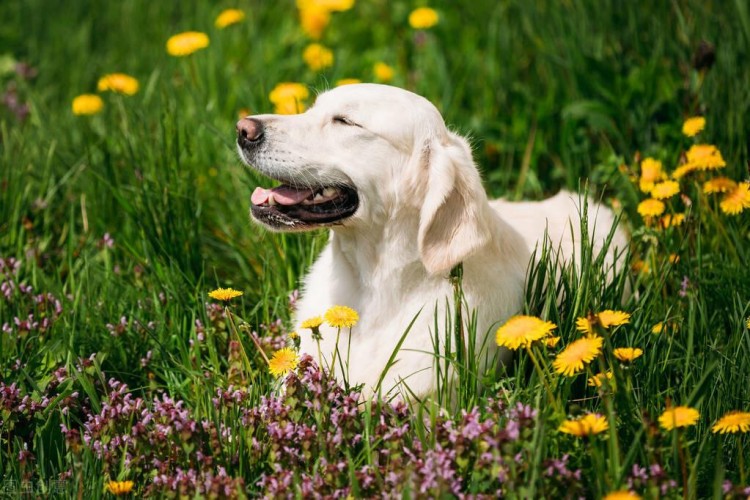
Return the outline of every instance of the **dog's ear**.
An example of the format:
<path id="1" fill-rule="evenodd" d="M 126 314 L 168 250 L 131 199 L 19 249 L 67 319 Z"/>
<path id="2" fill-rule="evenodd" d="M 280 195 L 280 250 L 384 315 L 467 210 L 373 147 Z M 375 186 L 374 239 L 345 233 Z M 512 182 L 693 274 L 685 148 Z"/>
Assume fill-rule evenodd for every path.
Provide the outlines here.
<path id="1" fill-rule="evenodd" d="M 426 169 L 427 184 L 424 201 L 421 207 L 418 235 L 418 244 L 421 259 L 429 274 L 439 274 L 446 273 L 481 247 L 488 243 L 491 237 L 489 226 L 489 207 L 479 174 L 472 160 L 470 148 L 464 139 L 449 132 L 447 141 L 430 140 L 423 154 L 423 163 L 422 168 Z"/>

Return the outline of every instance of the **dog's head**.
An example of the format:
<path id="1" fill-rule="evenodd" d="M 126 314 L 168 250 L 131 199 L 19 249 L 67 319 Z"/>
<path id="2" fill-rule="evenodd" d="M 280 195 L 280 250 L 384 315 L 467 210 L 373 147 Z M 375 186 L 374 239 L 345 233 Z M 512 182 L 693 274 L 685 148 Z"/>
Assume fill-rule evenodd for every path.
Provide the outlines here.
<path id="1" fill-rule="evenodd" d="M 305 230 L 326 226 L 367 230 L 375 225 L 402 220 L 410 212 L 418 215 L 418 246 L 424 266 L 432 273 L 445 272 L 486 242 L 489 236 L 481 211 L 485 209 L 486 199 L 478 173 L 472 161 L 470 148 L 464 139 L 448 131 L 439 112 L 429 101 L 413 93 L 393 87 L 373 84 L 345 85 L 322 94 L 307 112 L 297 115 L 259 115 L 241 119 L 237 125 L 237 145 L 242 160 L 261 173 L 280 182 L 280 186 L 270 189 L 259 187 L 253 192 L 251 213 L 254 219 L 271 229 L 284 231 Z"/>

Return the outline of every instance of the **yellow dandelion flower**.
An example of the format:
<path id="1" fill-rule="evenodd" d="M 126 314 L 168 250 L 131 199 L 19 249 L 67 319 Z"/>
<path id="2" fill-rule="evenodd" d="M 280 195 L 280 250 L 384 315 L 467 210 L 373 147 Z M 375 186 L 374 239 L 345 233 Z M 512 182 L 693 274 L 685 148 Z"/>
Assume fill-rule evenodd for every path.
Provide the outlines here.
<path id="1" fill-rule="evenodd" d="M 601 324 L 604 328 L 609 328 L 613 326 L 620 326 L 626 324 L 628 324 L 631 316 L 629 313 L 621 311 L 609 310 L 605 310 L 597 314 L 597 315 Z"/>
<path id="2" fill-rule="evenodd" d="M 287 100 L 279 103 L 275 105 L 274 110 L 274 114 L 287 115 L 292 115 L 301 113 L 305 111 L 306 105 L 297 101 L 291 100 Z"/>
<path id="3" fill-rule="evenodd" d="M 609 429 L 609 425 L 605 416 L 591 413 L 577 419 L 565 420 L 558 429 L 561 432 L 578 437 L 585 437 L 602 433 Z"/>
<path id="4" fill-rule="evenodd" d="M 705 118 L 699 116 L 689 118 L 684 122 L 682 128 L 682 132 L 685 136 L 689 137 L 693 137 L 699 133 L 704 129 L 706 122 Z"/>
<path id="5" fill-rule="evenodd" d="M 665 205 L 662 201 L 651 198 L 640 202 L 637 208 L 638 213 L 643 217 L 652 217 L 661 215 L 665 209 Z"/>
<path id="6" fill-rule="evenodd" d="M 311 329 L 319 328 L 323 322 L 323 318 L 320 316 L 315 316 L 304 321 L 300 324 L 300 328 Z"/>
<path id="7" fill-rule="evenodd" d="M 594 335 L 595 332 L 591 323 L 588 318 L 584 317 L 580 317 L 576 319 L 576 329 L 581 332 L 585 333 L 587 335 Z"/>
<path id="8" fill-rule="evenodd" d="M 573 376 L 584 369 L 584 365 L 595 359 L 601 353 L 603 338 L 596 336 L 590 336 L 576 340 L 559 353 L 553 363 L 553 367 L 557 373 L 567 376 Z"/>
<path id="9" fill-rule="evenodd" d="M 641 175 L 639 179 L 639 187 L 644 193 L 649 193 L 655 184 L 657 182 L 661 180 L 665 177 L 662 166 L 662 162 L 650 157 L 646 157 L 641 163 Z"/>
<path id="10" fill-rule="evenodd" d="M 295 369 L 299 363 L 299 359 L 296 351 L 291 348 L 286 347 L 276 351 L 269 361 L 269 372 L 275 377 L 281 377 L 286 375 Z"/>
<path id="11" fill-rule="evenodd" d="M 712 428 L 712 432 L 721 434 L 732 433 L 745 433 L 750 432 L 750 412 L 735 411 L 731 411 L 720 418 Z"/>
<path id="12" fill-rule="evenodd" d="M 393 68 L 387 64 L 383 62 L 376 62 L 373 68 L 373 71 L 375 78 L 377 81 L 386 83 L 391 81 L 393 78 L 395 73 Z"/>
<path id="13" fill-rule="evenodd" d="M 669 431 L 675 428 L 680 428 L 695 425 L 700 416 L 699 412 L 694 408 L 683 406 L 669 408 L 662 413 L 658 420 L 661 427 L 666 430 Z"/>
<path id="14" fill-rule="evenodd" d="M 75 115 L 93 115 L 102 111 L 104 104 L 102 98 L 95 94 L 83 94 L 74 98 L 72 102 L 72 110 Z"/>
<path id="15" fill-rule="evenodd" d="M 330 21 L 330 11 L 319 6 L 310 4 L 300 8 L 299 10 L 300 18 L 300 24 L 303 31 L 308 37 L 315 40 L 319 40 Z"/>
<path id="16" fill-rule="evenodd" d="M 245 14 L 242 10 L 236 9 L 226 9 L 220 13 L 217 17 L 215 21 L 215 26 L 220 29 L 223 29 L 231 25 L 239 23 L 245 19 Z"/>
<path id="17" fill-rule="evenodd" d="M 720 207 L 723 212 L 730 215 L 735 215 L 740 213 L 745 209 L 750 208 L 750 182 L 742 182 L 732 191 L 727 194 L 720 203 Z"/>
<path id="18" fill-rule="evenodd" d="M 343 12 L 351 9 L 355 5 L 355 0 L 314 0 L 320 5 L 325 8 L 331 11 Z"/>
<path id="19" fill-rule="evenodd" d="M 324 315 L 325 321 L 331 326 L 335 328 L 340 328 L 345 327 L 350 328 L 356 325 L 359 319 L 358 313 L 353 309 L 349 307 L 336 305 L 328 309 Z"/>
<path id="20" fill-rule="evenodd" d="M 219 288 L 208 293 L 211 298 L 222 301 L 228 301 L 236 297 L 243 295 L 243 292 L 229 288 Z"/>
<path id="21" fill-rule="evenodd" d="M 99 92 L 110 91 L 127 95 L 133 95 L 138 92 L 139 86 L 138 80 L 131 76 L 123 73 L 114 73 L 105 75 L 98 80 L 97 89 Z"/>
<path id="22" fill-rule="evenodd" d="M 712 170 L 725 167 L 726 164 L 720 152 L 716 147 L 717 146 L 702 144 L 695 144 L 686 152 L 687 164 L 694 164 L 698 170 Z"/>
<path id="23" fill-rule="evenodd" d="M 663 332 L 661 331 L 664 331 L 665 326 L 663 322 L 658 322 L 652 327 L 651 332 L 654 334 L 659 334 Z"/>
<path id="24" fill-rule="evenodd" d="M 731 191 L 735 189 L 737 185 L 735 181 L 726 177 L 720 176 L 712 179 L 705 182 L 703 186 L 703 192 L 706 194 L 722 193 Z"/>
<path id="25" fill-rule="evenodd" d="M 333 52 L 319 43 L 313 43 L 306 47 L 303 52 L 303 60 L 312 71 L 319 71 L 333 65 Z"/>
<path id="26" fill-rule="evenodd" d="M 271 102 L 275 104 L 279 102 L 288 100 L 289 99 L 294 99 L 302 101 L 310 97 L 310 91 L 308 91 L 306 86 L 300 83 L 286 82 L 277 84 L 268 96 Z"/>
<path id="27" fill-rule="evenodd" d="M 746 328 L 750 330 L 750 318 L 747 319 L 745 324 Z"/>
<path id="28" fill-rule="evenodd" d="M 604 383 L 605 379 L 610 385 L 612 385 L 613 375 L 612 371 L 605 372 L 599 373 L 589 378 L 587 382 L 587 386 L 597 387 L 601 387 Z"/>
<path id="29" fill-rule="evenodd" d="M 592 316 L 591 319 L 585 317 L 577 318 L 576 323 L 576 329 L 590 336 L 595 334 L 594 328 L 594 324 L 598 323 L 601 327 L 608 329 L 615 326 L 620 326 L 629 323 L 630 314 L 622 311 L 604 310 Z"/>
<path id="30" fill-rule="evenodd" d="M 674 264 L 678 263 L 680 260 L 680 256 L 677 254 L 671 253 L 668 258 L 669 263 Z"/>
<path id="31" fill-rule="evenodd" d="M 688 174 L 694 172 L 692 171 L 698 170 L 697 164 L 693 163 L 687 163 L 680 166 L 673 171 L 671 175 L 672 178 L 678 180 Z"/>
<path id="32" fill-rule="evenodd" d="M 134 485 L 134 481 L 109 481 L 106 486 L 107 491 L 111 494 L 116 496 L 125 495 L 129 493 L 133 490 Z"/>
<path id="33" fill-rule="evenodd" d="M 355 84 L 361 83 L 361 79 L 351 78 L 346 78 L 344 79 L 339 79 L 336 83 L 336 87 L 341 86 Z"/>
<path id="34" fill-rule="evenodd" d="M 280 114 L 295 114 L 304 111 L 305 107 L 304 101 L 309 97 L 309 92 L 306 86 L 300 83 L 284 82 L 276 85 L 269 95 L 269 99 L 275 106 L 275 113 Z"/>
<path id="35" fill-rule="evenodd" d="M 666 229 L 670 227 L 674 227 L 679 226 L 683 224 L 685 220 L 685 213 L 678 213 L 674 214 L 666 214 L 661 217 L 659 221 L 660 228 Z"/>
<path id="36" fill-rule="evenodd" d="M 654 185 L 650 193 L 652 198 L 659 199 L 667 199 L 672 197 L 680 192 L 680 187 L 678 182 L 671 180 L 667 180 Z"/>
<path id="37" fill-rule="evenodd" d="M 332 12 L 335 11 L 346 11 L 351 9 L 355 5 L 355 0 L 297 0 L 296 4 L 298 8 L 302 9 L 311 8 L 318 8 Z"/>
<path id="38" fill-rule="evenodd" d="M 634 348 L 629 347 L 625 348 L 615 348 L 613 351 L 615 358 L 624 363 L 629 363 L 633 361 L 639 357 L 643 354 L 643 350 L 639 348 Z"/>
<path id="39" fill-rule="evenodd" d="M 288 334 L 288 335 L 291 340 L 296 340 L 301 337 L 300 336 L 297 331 L 293 331 Z"/>
<path id="40" fill-rule="evenodd" d="M 427 29 L 437 25 L 439 18 L 438 14 L 434 9 L 427 7 L 422 7 L 414 10 L 410 13 L 408 21 L 410 26 L 415 29 Z"/>
<path id="41" fill-rule="evenodd" d="M 181 57 L 189 55 L 201 49 L 208 47 L 210 42 L 208 37 L 205 33 L 192 31 L 177 34 L 169 38 L 166 44 L 166 49 L 169 55 L 177 57 Z"/>
<path id="42" fill-rule="evenodd" d="M 272 103 L 276 104 L 283 101 L 291 99 L 296 100 L 306 100 L 309 96 L 309 92 L 306 86 L 300 83 L 288 82 L 282 82 L 275 86 L 275 88 L 269 93 L 269 99 Z"/>
<path id="43" fill-rule="evenodd" d="M 556 324 L 531 316 L 519 315 L 511 318 L 496 331 L 496 342 L 498 346 L 506 347 L 512 350 L 516 350 L 520 347 L 526 348 L 533 342 L 545 338 L 556 328 Z"/>
<path id="44" fill-rule="evenodd" d="M 545 345 L 549 348 L 554 348 L 557 346 L 561 339 L 561 337 L 557 336 L 552 336 L 554 337 L 549 337 L 545 339 Z"/>
<path id="45" fill-rule="evenodd" d="M 619 490 L 607 494 L 602 500 L 639 500 L 642 498 L 637 494 L 627 490 Z"/>

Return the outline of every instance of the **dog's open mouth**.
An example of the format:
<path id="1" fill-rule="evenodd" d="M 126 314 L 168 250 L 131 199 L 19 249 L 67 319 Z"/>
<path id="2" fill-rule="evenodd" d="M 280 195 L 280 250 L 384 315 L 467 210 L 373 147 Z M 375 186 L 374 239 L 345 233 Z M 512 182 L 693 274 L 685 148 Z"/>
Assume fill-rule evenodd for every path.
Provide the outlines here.
<path id="1" fill-rule="evenodd" d="M 257 187 L 251 197 L 252 207 L 251 211 L 253 216 L 261 222 L 277 228 L 301 228 L 339 222 L 353 215 L 358 208 L 359 200 L 356 190 L 347 186 L 308 187 L 302 188 L 284 184 L 271 189 Z"/>

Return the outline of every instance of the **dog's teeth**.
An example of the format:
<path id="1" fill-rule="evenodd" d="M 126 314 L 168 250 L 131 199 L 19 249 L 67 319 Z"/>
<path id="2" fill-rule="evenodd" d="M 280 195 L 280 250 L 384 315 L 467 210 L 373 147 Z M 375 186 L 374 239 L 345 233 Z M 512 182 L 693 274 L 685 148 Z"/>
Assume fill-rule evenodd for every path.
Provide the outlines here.
<path id="1" fill-rule="evenodd" d="M 313 201 L 319 201 L 324 200 L 324 198 L 323 194 L 319 193 L 316 193 L 314 198 Z"/>
<path id="2" fill-rule="evenodd" d="M 267 202 L 269 206 L 273 206 L 276 205 L 276 202 L 274 198 L 273 194 L 270 194 L 268 198 Z"/>
<path id="3" fill-rule="evenodd" d="M 338 190 L 332 187 L 328 187 L 323 190 L 323 196 L 327 198 L 328 198 L 332 197 L 336 195 Z"/>

